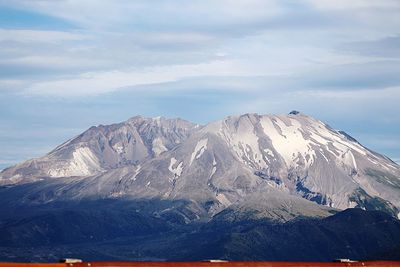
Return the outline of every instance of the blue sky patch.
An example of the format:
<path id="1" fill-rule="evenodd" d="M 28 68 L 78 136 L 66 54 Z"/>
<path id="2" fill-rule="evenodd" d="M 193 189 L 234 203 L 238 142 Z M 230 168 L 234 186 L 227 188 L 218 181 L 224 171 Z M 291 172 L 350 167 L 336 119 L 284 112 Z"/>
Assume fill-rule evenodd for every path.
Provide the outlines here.
<path id="1" fill-rule="evenodd" d="M 12 8 L 0 6 L 0 27 L 4 28 L 19 29 L 34 29 L 51 30 L 55 29 L 62 30 L 78 28 L 74 24 L 68 21 L 63 19 L 32 11 Z"/>

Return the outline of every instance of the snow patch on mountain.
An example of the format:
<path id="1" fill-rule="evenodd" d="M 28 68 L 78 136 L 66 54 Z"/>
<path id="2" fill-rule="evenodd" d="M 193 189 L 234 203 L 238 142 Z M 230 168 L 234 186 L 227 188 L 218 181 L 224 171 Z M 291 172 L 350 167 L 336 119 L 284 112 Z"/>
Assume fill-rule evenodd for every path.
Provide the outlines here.
<path id="1" fill-rule="evenodd" d="M 264 149 L 264 152 L 268 155 L 272 157 L 276 157 L 275 156 L 272 150 L 270 149 Z"/>
<path id="2" fill-rule="evenodd" d="M 180 162 L 176 168 L 174 168 L 174 167 L 177 162 L 177 160 L 176 159 L 172 157 L 170 160 L 170 164 L 168 168 L 170 172 L 174 174 L 174 177 L 180 177 L 182 175 L 183 169 L 183 162 Z"/>
<path id="3" fill-rule="evenodd" d="M 114 150 L 119 154 L 125 153 L 124 152 L 124 146 L 122 144 L 118 143 L 116 143 L 113 147 Z"/>
<path id="4" fill-rule="evenodd" d="M 353 154 L 351 150 L 350 149 L 348 150 L 342 155 L 343 161 L 347 166 L 350 166 L 354 168 L 354 170 L 357 170 L 357 164 Z"/>
<path id="5" fill-rule="evenodd" d="M 267 163 L 266 163 L 260 150 L 259 138 L 255 131 L 254 126 L 252 121 L 253 117 L 253 114 L 247 114 L 238 118 L 237 119 L 238 121 L 237 125 L 232 126 L 238 129 L 233 130 L 231 125 L 227 125 L 226 122 L 221 122 L 220 126 L 218 130 L 217 134 L 224 139 L 233 150 L 240 160 L 247 165 L 249 164 L 258 169 L 262 169 L 267 167 Z M 212 127 L 216 129 L 216 125 Z"/>
<path id="6" fill-rule="evenodd" d="M 164 145 L 161 138 L 155 138 L 152 143 L 152 150 L 156 156 L 157 156 L 166 151 L 168 151 L 168 150 Z"/>
<path id="7" fill-rule="evenodd" d="M 211 175 L 210 173 L 209 179 L 211 179 L 216 172 L 217 170 L 217 168 L 216 165 L 217 167 L 217 163 L 214 156 L 213 158 L 212 166 Z"/>
<path id="8" fill-rule="evenodd" d="M 191 153 L 191 157 L 190 161 L 189 166 L 191 166 L 194 160 L 195 159 L 199 159 L 207 148 L 208 138 L 204 138 L 206 139 L 202 139 L 197 143 L 195 148 L 192 154 Z"/>
<path id="9" fill-rule="evenodd" d="M 130 180 L 136 181 L 137 177 L 141 170 L 142 166 L 140 165 L 138 165 L 134 172 L 132 178 L 131 176 Z"/>
<path id="10" fill-rule="evenodd" d="M 283 121 L 276 117 L 272 118 L 268 117 L 262 117 L 260 121 L 265 134 L 269 137 L 275 150 L 282 156 L 287 166 L 288 167 L 293 166 L 296 162 L 297 157 L 300 155 L 306 160 L 307 167 L 311 166 L 314 161 L 315 157 L 315 152 L 311 146 L 312 142 L 305 139 L 302 133 L 301 127 L 300 123 L 290 118 L 291 125 L 286 125 Z"/>
<path id="11" fill-rule="evenodd" d="M 342 137 L 343 135 L 337 132 L 329 131 L 326 127 L 322 127 L 318 129 L 318 133 L 323 137 L 328 140 L 331 140 L 332 144 L 343 153 L 345 153 L 348 149 L 349 148 L 359 153 L 364 156 L 366 156 L 365 148 L 364 148 L 360 145 L 358 143 L 352 142 L 345 142 Z"/>
<path id="12" fill-rule="evenodd" d="M 87 147 L 80 147 L 74 150 L 72 154 L 72 158 L 66 165 L 56 168 L 50 168 L 48 171 L 48 175 L 51 177 L 57 177 L 80 176 L 88 176 L 96 173 L 102 170 L 98 159 L 92 151 Z"/>

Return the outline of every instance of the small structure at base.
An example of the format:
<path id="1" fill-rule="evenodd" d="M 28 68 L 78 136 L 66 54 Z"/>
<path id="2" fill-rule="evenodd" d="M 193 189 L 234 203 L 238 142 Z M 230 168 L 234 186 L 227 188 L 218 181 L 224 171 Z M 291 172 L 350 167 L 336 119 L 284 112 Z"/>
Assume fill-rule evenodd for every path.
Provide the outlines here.
<path id="1" fill-rule="evenodd" d="M 63 258 L 62 260 L 61 258 L 59 262 L 62 263 L 80 263 L 84 262 L 80 259 L 68 258 Z"/>
<path id="2" fill-rule="evenodd" d="M 348 263 L 357 262 L 357 261 L 352 260 L 348 259 L 335 259 L 334 262 Z"/>

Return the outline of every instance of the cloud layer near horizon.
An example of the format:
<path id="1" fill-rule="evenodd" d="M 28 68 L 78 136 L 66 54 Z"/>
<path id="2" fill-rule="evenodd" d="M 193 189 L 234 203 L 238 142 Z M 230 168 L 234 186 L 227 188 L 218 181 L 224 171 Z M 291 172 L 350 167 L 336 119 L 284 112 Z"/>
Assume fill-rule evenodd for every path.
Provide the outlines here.
<path id="1" fill-rule="evenodd" d="M 355 0 L 351 1 L 341 0 L 332 1 L 306 0 L 297 1 L 259 0 L 186 1 L 180 0 L 133 1 L 25 0 L 0 0 L 0 122 L 6 130 L 1 133 L 0 149 L 3 153 L 0 166 L 42 154 L 44 150 L 53 146 L 93 124 L 119 121 L 136 114 L 178 116 L 202 123 L 228 115 L 250 112 L 269 113 L 282 113 L 297 109 L 326 121 L 334 126 L 348 131 L 372 148 L 395 158 L 400 158 L 400 108 L 397 104 L 400 100 L 400 2 L 396 0 L 371 1 Z M 32 132 L 31 140 L 20 131 Z M 35 129 L 38 125 L 42 128 L 40 136 Z M 382 138 L 391 142 L 380 142 Z"/>

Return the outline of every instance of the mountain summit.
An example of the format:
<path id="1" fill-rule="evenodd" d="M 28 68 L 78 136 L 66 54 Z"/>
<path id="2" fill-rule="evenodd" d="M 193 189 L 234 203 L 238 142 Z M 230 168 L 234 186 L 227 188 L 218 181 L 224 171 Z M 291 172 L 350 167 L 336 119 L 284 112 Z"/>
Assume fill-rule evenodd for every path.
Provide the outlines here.
<path id="1" fill-rule="evenodd" d="M 176 210 L 184 221 L 208 220 L 218 215 L 233 218 L 244 216 L 248 218 L 267 218 L 280 221 L 287 221 L 299 216 L 314 217 L 326 217 L 336 210 L 357 207 L 368 210 L 381 210 L 400 217 L 400 167 L 388 158 L 366 148 L 345 132 L 334 130 L 325 123 L 296 111 L 292 111 L 287 115 L 269 115 L 247 114 L 229 117 L 204 125 L 198 125 L 179 119 L 133 117 L 125 122 L 104 126 L 91 127 L 83 133 L 59 146 L 43 157 L 26 161 L 6 169 L 0 173 L 0 183 L 16 194 L 19 188 L 24 187 L 23 195 L 14 198 L 26 204 L 38 204 L 91 199 L 136 200 L 147 200 L 154 199 L 183 202 L 183 206 L 164 207 L 156 212 L 165 213 Z"/>
<path id="2" fill-rule="evenodd" d="M 53 261 L 66 256 L 82 258 L 89 261 L 110 260 L 136 260 L 189 261 L 206 259 L 300 261 L 330 261 L 336 258 L 369 259 L 400 259 L 397 252 L 400 245 L 400 167 L 388 158 L 366 148 L 345 132 L 335 130 L 324 123 L 297 111 L 293 111 L 286 115 L 270 115 L 248 114 L 232 116 L 200 126 L 180 119 L 134 117 L 122 123 L 92 127 L 78 136 L 62 144 L 43 157 L 26 161 L 6 169 L 0 172 L 0 261 Z"/>

